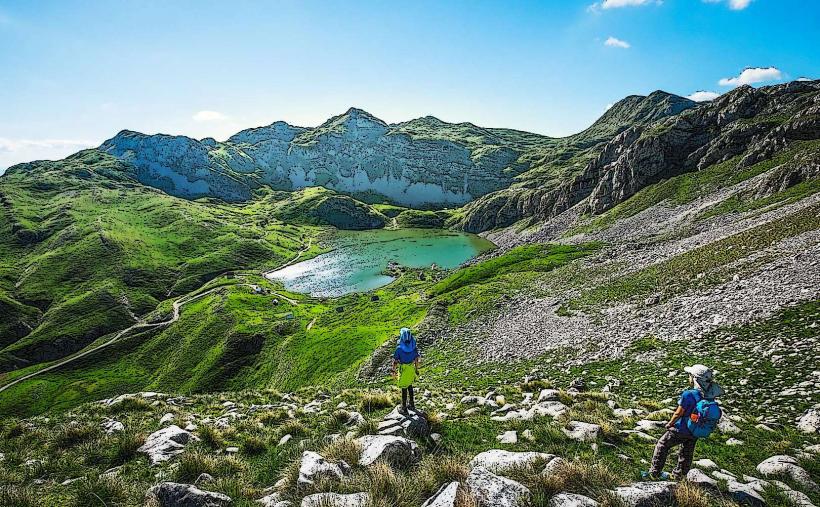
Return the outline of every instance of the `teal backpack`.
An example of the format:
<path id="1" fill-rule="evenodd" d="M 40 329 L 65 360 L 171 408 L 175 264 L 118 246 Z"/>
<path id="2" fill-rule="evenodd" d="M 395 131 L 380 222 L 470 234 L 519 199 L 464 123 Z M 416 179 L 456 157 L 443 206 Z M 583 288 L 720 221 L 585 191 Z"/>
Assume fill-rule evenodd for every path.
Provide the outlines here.
<path id="1" fill-rule="evenodd" d="M 722 416 L 722 411 L 717 402 L 713 400 L 701 399 L 696 406 L 686 423 L 691 434 L 696 438 L 706 438 L 712 433 Z"/>

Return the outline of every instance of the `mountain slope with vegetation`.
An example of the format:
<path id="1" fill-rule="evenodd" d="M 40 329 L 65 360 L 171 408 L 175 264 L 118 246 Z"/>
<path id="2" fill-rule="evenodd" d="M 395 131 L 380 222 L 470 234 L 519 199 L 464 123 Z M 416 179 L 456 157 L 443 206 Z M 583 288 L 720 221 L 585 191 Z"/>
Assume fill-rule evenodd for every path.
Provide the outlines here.
<path id="1" fill-rule="evenodd" d="M 655 439 L 686 382 L 681 366 L 700 362 L 714 367 L 726 393 L 720 400 L 726 415 L 717 434 L 697 446 L 698 470 L 687 482 L 652 485 L 658 506 L 817 505 L 820 429 L 820 171 L 820 82 L 797 82 L 757 89 L 741 87 L 706 105 L 665 94 L 626 98 L 582 134 L 562 139 L 427 118 L 390 126 L 360 111 L 332 119 L 316 130 L 277 124 L 239 133 L 227 144 L 203 139 L 205 161 L 220 156 L 219 169 L 203 167 L 205 180 L 225 184 L 223 198 L 181 199 L 143 183 L 168 167 L 136 164 L 137 152 L 113 155 L 90 149 L 61 161 L 18 165 L 0 179 L 0 501 L 9 505 L 159 504 L 156 491 L 196 486 L 236 505 L 318 502 L 318 492 L 366 493 L 368 505 L 420 505 L 449 484 L 458 507 L 481 505 L 481 483 L 497 481 L 522 494 L 516 505 L 554 506 L 564 493 L 582 495 L 605 506 L 635 505 L 627 495 L 651 454 Z M 424 151 L 450 143 L 468 152 L 475 168 L 509 157 L 506 187 L 455 209 L 419 210 L 387 203 L 370 188 L 347 192 L 323 188 L 277 190 L 267 187 L 247 150 L 315 149 L 353 137 L 355 149 L 394 138 Z M 327 299 L 292 293 L 261 273 L 328 249 L 335 228 L 444 226 L 484 231 L 498 248 L 452 270 L 390 266 L 394 282 L 374 291 Z M 389 413 L 399 399 L 389 375 L 395 332 L 404 325 L 413 328 L 424 356 L 416 398 L 436 436 L 415 436 L 406 460 L 362 463 L 368 437 L 392 425 Z M 491 449 L 548 454 L 488 476 L 472 460 Z M 168 461 L 152 465 L 141 446 L 172 423 L 186 433 Z M 343 459 L 351 466 L 308 483 L 298 479 L 301 464 L 315 459 L 315 451 L 332 465 Z M 72 356 L 99 346 L 136 322 L 143 323 L 94 353 Z M 12 385 L 63 356 L 78 358 Z M 156 187 L 179 181 L 169 173 Z M 136 133 L 132 142 L 151 142 Z"/>

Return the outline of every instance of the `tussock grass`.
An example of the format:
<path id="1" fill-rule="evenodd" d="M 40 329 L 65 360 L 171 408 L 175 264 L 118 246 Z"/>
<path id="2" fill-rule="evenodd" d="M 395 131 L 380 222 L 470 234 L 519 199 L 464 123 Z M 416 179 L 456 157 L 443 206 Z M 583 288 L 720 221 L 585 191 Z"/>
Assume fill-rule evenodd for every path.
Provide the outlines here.
<path id="1" fill-rule="evenodd" d="M 144 411 L 152 411 L 153 409 L 150 402 L 144 398 L 134 397 L 128 397 L 120 401 L 107 407 L 108 411 L 113 414 L 121 414 Z"/>
<path id="2" fill-rule="evenodd" d="M 703 489 L 687 481 L 680 481 L 675 491 L 675 499 L 677 507 L 733 507 L 738 504 L 724 498 L 721 498 L 717 492 L 708 493 Z"/>
<path id="3" fill-rule="evenodd" d="M 266 426 L 272 426 L 277 424 L 283 421 L 288 419 L 288 415 L 286 410 L 282 409 L 277 409 L 263 412 L 257 416 L 257 420 Z"/>
<path id="4" fill-rule="evenodd" d="M 379 410 L 395 406 L 398 401 L 398 398 L 395 393 L 381 392 L 369 392 L 362 395 L 359 402 L 359 406 L 361 410 L 367 413 L 372 413 Z"/>
<path id="5" fill-rule="evenodd" d="M 247 471 L 247 464 L 235 456 L 213 455 L 200 450 L 194 450 L 182 454 L 178 462 L 179 464 L 175 474 L 176 480 L 180 482 L 193 482 L 201 473 L 206 473 L 216 478 L 227 477 L 231 477 L 237 475 L 244 475 Z"/>
<path id="6" fill-rule="evenodd" d="M 224 439 L 221 431 L 210 425 L 201 425 L 198 429 L 198 435 L 204 445 L 212 449 L 217 449 L 223 446 Z"/>
<path id="7" fill-rule="evenodd" d="M 241 448 L 244 455 L 245 454 L 251 456 L 259 455 L 265 452 L 268 446 L 267 440 L 259 436 L 253 435 L 246 438 L 243 443 Z"/>
<path id="8" fill-rule="evenodd" d="M 455 481 L 463 482 L 469 474 L 469 469 L 466 464 L 469 460 L 466 456 L 462 455 L 458 456 L 447 456 L 427 455 L 422 459 L 417 468 L 414 479 L 418 488 L 420 497 L 426 499 L 435 494 L 442 485 Z"/>
<path id="9" fill-rule="evenodd" d="M 115 505 L 124 504 L 128 499 L 136 496 L 137 492 L 134 484 L 116 476 L 105 476 L 97 477 L 90 475 L 82 479 L 73 483 L 74 489 L 72 504 L 77 507 L 86 507 L 94 505 Z"/>
<path id="10" fill-rule="evenodd" d="M 344 461 L 350 465 L 356 465 L 360 459 L 362 451 L 360 446 L 354 441 L 349 439 L 341 438 L 324 446 L 319 453 L 330 461 Z"/>
<path id="11" fill-rule="evenodd" d="M 27 486 L 4 485 L 0 487 L 0 505 L 7 507 L 39 507 L 40 503 L 39 495 L 31 488 Z"/>
<path id="12" fill-rule="evenodd" d="M 60 449 L 66 449 L 88 441 L 100 436 L 101 431 L 98 427 L 82 423 L 70 424 L 61 425 L 57 428 L 51 439 L 52 445 Z"/>
<path id="13" fill-rule="evenodd" d="M 298 420 L 289 420 L 277 428 L 276 435 L 280 438 L 288 434 L 292 435 L 294 437 L 307 435 L 309 432 L 309 428 L 302 422 Z"/>

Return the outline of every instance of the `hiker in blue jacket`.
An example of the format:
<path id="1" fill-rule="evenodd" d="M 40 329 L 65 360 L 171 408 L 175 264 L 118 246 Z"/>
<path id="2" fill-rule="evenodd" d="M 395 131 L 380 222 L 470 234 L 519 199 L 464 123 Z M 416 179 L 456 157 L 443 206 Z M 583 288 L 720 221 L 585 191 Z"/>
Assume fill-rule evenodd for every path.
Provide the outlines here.
<path id="1" fill-rule="evenodd" d="M 413 384 L 419 373 L 419 359 L 420 355 L 417 346 L 416 341 L 411 332 L 408 328 L 401 328 L 398 344 L 393 356 L 393 375 L 397 380 L 397 385 L 402 389 L 402 406 L 399 412 L 407 416 L 408 412 L 408 393 L 409 395 L 409 408 L 415 411 Z"/>
<path id="2" fill-rule="evenodd" d="M 695 448 L 698 438 L 708 436 L 720 417 L 720 409 L 714 401 L 716 397 L 723 394 L 723 389 L 713 381 L 713 370 L 703 365 L 697 364 L 683 369 L 689 374 L 689 382 L 692 388 L 684 390 L 681 394 L 677 408 L 666 426 L 667 430 L 656 444 L 650 470 L 643 477 L 653 480 L 664 479 L 669 476 L 662 471 L 671 448 L 680 445 L 677 465 L 672 474 L 674 478 L 679 479 L 685 477 L 691 467 Z"/>

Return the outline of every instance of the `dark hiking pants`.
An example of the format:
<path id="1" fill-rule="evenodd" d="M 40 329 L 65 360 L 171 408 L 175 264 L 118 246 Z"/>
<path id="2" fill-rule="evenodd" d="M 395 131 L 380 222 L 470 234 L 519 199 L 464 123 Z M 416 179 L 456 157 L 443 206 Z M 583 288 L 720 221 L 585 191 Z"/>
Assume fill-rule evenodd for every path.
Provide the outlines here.
<path id="1" fill-rule="evenodd" d="M 673 471 L 673 474 L 680 476 L 686 475 L 691 467 L 697 439 L 689 435 L 684 435 L 672 430 L 667 430 L 665 434 L 659 439 L 655 447 L 650 470 L 650 474 L 657 475 L 661 473 L 665 464 L 671 448 L 680 445 L 677 465 Z"/>
<path id="2" fill-rule="evenodd" d="M 415 410 L 414 397 L 414 393 L 413 386 L 411 385 L 406 388 L 402 388 L 402 406 L 406 412 L 408 404 L 408 392 L 409 394 L 409 406 Z"/>

